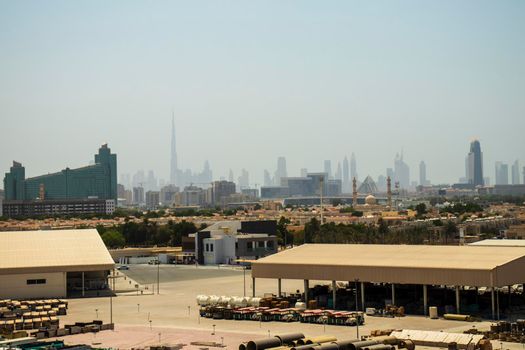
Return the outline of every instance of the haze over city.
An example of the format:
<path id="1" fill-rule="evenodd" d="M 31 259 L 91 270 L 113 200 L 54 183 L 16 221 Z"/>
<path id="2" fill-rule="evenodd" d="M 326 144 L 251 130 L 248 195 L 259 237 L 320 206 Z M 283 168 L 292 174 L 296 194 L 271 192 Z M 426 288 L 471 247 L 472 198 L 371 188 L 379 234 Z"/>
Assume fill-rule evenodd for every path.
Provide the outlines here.
<path id="1" fill-rule="evenodd" d="M 86 164 L 103 141 L 118 155 L 118 173 L 154 170 L 157 177 L 169 180 L 171 119 L 175 115 L 179 167 L 201 171 L 205 161 L 209 160 L 214 179 L 227 178 L 231 168 L 237 179 L 243 167 L 250 172 L 250 182 L 262 184 L 264 168 L 273 174 L 279 156 L 286 156 L 288 176 L 299 176 L 300 168 L 322 172 L 324 159 L 332 160 L 332 170 L 354 151 L 361 179 L 370 174 L 375 178 L 393 165 L 396 153 L 403 151 L 413 179 L 417 179 L 417 166 L 422 159 L 427 163 L 427 177 L 434 183 L 454 183 L 465 174 L 465 158 L 472 138 L 480 138 L 484 159 L 484 174 L 494 180 L 494 161 L 525 163 L 523 131 L 525 127 L 525 43 L 523 39 L 525 3 L 519 1 L 435 2 L 300 2 L 212 2 L 13 2 L 1 1 L 0 6 L 0 118 L 2 122 L 0 173 L 7 172 L 13 159 L 24 163 L 28 177 Z"/>

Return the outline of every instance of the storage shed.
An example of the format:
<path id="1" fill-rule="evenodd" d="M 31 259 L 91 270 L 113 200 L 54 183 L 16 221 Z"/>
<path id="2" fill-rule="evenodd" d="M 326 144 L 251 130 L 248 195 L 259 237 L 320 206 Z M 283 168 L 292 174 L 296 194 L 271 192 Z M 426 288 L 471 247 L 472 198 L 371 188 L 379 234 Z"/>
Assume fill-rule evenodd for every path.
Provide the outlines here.
<path id="1" fill-rule="evenodd" d="M 114 262 L 105 246 L 96 229 L 80 229 L 78 230 L 20 231 L 0 232 L 0 298 L 10 299 L 49 298 L 95 295 L 107 290 L 109 271 L 114 268 Z"/>

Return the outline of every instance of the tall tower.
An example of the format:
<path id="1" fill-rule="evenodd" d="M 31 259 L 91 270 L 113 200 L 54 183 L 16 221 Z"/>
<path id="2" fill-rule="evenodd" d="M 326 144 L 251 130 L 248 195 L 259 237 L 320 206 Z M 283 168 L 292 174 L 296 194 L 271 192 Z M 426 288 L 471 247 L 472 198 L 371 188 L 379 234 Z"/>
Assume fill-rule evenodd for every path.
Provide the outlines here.
<path id="1" fill-rule="evenodd" d="M 424 186 L 427 184 L 426 173 L 426 165 L 424 161 L 421 161 L 419 165 L 419 184 L 420 186 Z"/>
<path id="2" fill-rule="evenodd" d="M 282 157 L 278 157 L 277 164 L 277 169 L 275 173 L 274 182 L 275 186 L 280 186 L 281 184 L 281 178 L 286 177 L 287 177 L 287 172 L 286 161 L 285 157 L 280 156 Z"/>
<path id="3" fill-rule="evenodd" d="M 354 153 L 351 154 L 350 167 L 350 177 L 353 179 L 357 179 L 358 175 L 357 173 L 356 158 Z"/>
<path id="4" fill-rule="evenodd" d="M 387 178 L 387 204 L 390 208 L 392 205 L 392 199 L 391 182 L 391 178 L 389 175 Z"/>
<path id="5" fill-rule="evenodd" d="M 178 166 L 177 162 L 176 143 L 175 131 L 174 120 L 174 116 L 172 116 L 172 121 L 171 142 L 171 148 L 170 169 L 170 184 L 174 185 L 178 185 Z"/>
<path id="6" fill-rule="evenodd" d="M 345 157 L 343 161 L 343 185 L 342 183 L 344 193 L 348 193 L 350 185 L 349 182 L 349 175 L 350 177 L 349 170 L 349 164 L 348 159 L 345 155 Z"/>
<path id="7" fill-rule="evenodd" d="M 324 172 L 327 173 L 327 180 L 332 178 L 331 160 L 324 160 Z"/>
<path id="8" fill-rule="evenodd" d="M 353 189 L 352 206 L 354 206 L 354 208 L 357 204 L 357 181 L 355 177 L 353 179 Z"/>
<path id="9" fill-rule="evenodd" d="M 483 171 L 483 154 L 482 154 L 479 140 L 473 140 L 470 145 L 470 151 L 467 157 L 467 176 L 468 182 L 476 186 L 484 186 Z"/>

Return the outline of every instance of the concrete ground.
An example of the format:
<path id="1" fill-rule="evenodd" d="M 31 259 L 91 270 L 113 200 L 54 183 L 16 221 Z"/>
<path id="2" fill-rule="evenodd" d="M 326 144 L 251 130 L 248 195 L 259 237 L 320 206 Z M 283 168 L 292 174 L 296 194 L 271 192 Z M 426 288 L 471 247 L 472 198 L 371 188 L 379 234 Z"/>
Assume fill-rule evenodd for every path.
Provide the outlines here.
<path id="1" fill-rule="evenodd" d="M 159 332 L 161 344 L 189 344 L 183 349 L 199 349 L 210 346 L 189 346 L 190 342 L 200 340 L 226 344 L 228 349 L 237 349 L 239 342 L 280 333 L 301 332 L 308 336 L 323 335 L 333 335 L 340 339 L 352 339 L 356 337 L 356 327 L 293 323 L 224 320 L 207 319 L 199 317 L 196 299 L 197 294 L 233 295 L 242 296 L 244 292 L 243 270 L 230 267 L 205 267 L 162 265 L 158 267 L 153 265 L 130 265 L 130 271 L 120 271 L 116 281 L 117 296 L 112 298 L 113 310 L 113 321 L 116 325 L 116 331 L 106 331 L 95 334 L 85 334 L 66 337 L 67 343 L 86 343 L 98 346 L 121 348 L 138 348 L 159 344 Z M 458 332 L 473 327 L 473 323 L 443 320 L 432 320 L 424 317 L 409 316 L 400 318 L 366 317 L 366 322 L 364 326 L 359 327 L 360 335 L 368 335 L 372 329 L 414 329 Z M 102 320 L 106 323 L 110 323 L 110 297 L 97 298 L 70 299 L 68 315 L 60 317 L 61 325 L 98 319 Z M 277 293 L 277 280 L 256 279 L 256 295 L 261 296 L 265 293 Z M 283 292 L 294 292 L 303 288 L 303 282 L 299 280 L 283 280 L 282 285 Z M 251 274 L 246 270 L 246 295 L 251 296 Z M 152 294 L 157 277 L 157 267 L 160 273 L 160 294 Z M 491 322 L 479 322 L 474 325 L 479 329 L 488 329 Z M 514 344 L 504 344 L 503 349 L 518 349 Z M 134 285 L 139 284 L 139 290 L 144 290 L 143 294 L 136 292 Z M 500 348 L 499 342 L 495 347 Z"/>

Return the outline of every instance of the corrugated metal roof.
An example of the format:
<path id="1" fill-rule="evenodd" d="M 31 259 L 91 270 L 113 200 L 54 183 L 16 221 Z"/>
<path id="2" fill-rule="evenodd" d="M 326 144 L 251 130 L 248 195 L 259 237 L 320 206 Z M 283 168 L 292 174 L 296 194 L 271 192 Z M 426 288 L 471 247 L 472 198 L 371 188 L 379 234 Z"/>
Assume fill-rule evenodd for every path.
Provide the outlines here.
<path id="1" fill-rule="evenodd" d="M 0 232 L 0 274 L 8 274 L 32 272 L 80 271 L 108 270 L 114 268 L 114 262 L 96 229 L 82 229 L 76 230 L 31 231 L 20 231 Z"/>
<path id="2" fill-rule="evenodd" d="M 367 282 L 407 283 L 419 284 L 440 284 L 482 286 L 498 286 L 525 282 L 525 254 L 524 249 L 513 247 L 403 245 L 330 244 L 306 244 L 257 260 L 253 265 L 252 276 L 258 278 L 278 278 L 352 281 L 356 279 Z"/>

